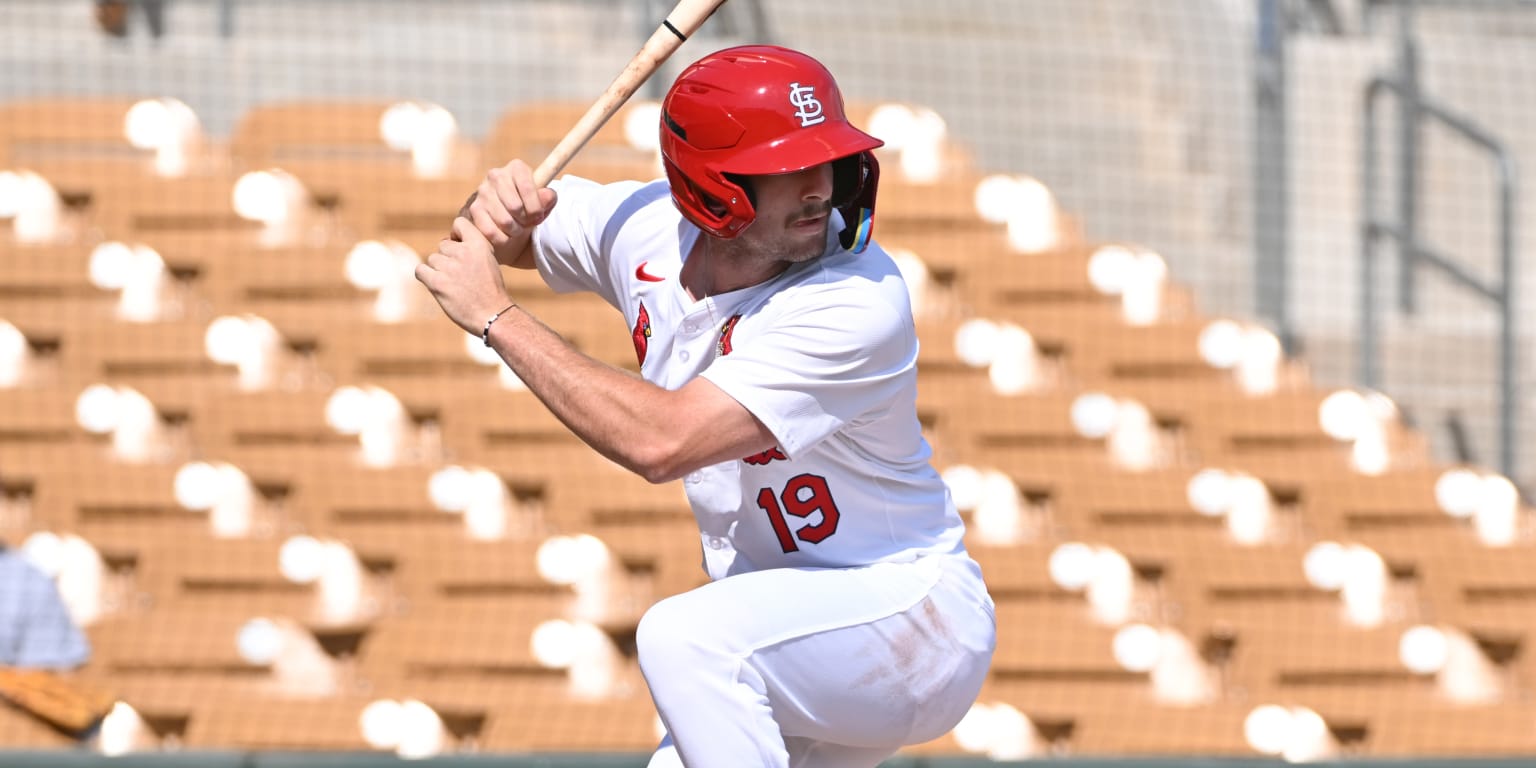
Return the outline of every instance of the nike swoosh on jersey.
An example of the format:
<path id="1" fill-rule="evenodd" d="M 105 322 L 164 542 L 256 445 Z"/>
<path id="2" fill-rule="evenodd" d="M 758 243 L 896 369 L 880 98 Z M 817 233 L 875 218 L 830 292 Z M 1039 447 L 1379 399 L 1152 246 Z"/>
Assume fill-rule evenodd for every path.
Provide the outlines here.
<path id="1" fill-rule="evenodd" d="M 637 279 L 647 282 L 663 282 L 666 278 L 659 276 L 652 275 L 646 271 L 647 262 L 641 262 L 636 269 L 635 274 Z"/>

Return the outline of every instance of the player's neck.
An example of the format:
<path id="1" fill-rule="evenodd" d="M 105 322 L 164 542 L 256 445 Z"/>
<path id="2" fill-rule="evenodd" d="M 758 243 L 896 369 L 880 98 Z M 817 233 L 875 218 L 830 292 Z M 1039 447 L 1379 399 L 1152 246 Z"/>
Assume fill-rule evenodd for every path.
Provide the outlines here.
<path id="1" fill-rule="evenodd" d="M 790 266 L 789 262 L 754 259 L 751 254 L 734 247 L 731 242 L 711 237 L 705 234 L 696 242 L 680 273 L 680 282 L 692 299 L 698 302 L 709 297 L 742 289 L 767 281 L 780 274 Z"/>

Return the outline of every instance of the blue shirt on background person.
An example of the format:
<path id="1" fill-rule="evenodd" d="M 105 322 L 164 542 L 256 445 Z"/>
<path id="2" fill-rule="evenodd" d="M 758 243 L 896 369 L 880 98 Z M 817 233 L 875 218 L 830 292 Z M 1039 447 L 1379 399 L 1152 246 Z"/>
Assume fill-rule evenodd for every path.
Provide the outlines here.
<path id="1" fill-rule="evenodd" d="M 52 579 L 22 556 L 19 551 L 7 549 L 0 545 L 0 666 L 65 670 L 83 665 L 90 656 L 90 644 L 72 619 Z"/>

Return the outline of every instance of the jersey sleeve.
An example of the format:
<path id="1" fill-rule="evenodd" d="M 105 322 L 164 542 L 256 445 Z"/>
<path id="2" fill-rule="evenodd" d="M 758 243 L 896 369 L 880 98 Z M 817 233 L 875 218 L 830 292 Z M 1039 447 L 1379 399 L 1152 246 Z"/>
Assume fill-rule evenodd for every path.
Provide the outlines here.
<path id="1" fill-rule="evenodd" d="M 701 375 L 733 397 L 769 428 L 788 457 L 793 458 L 850 423 L 858 423 L 891 407 L 915 368 L 918 347 L 910 315 L 880 291 L 861 291 L 845 285 L 831 289 L 818 289 L 798 298 L 797 307 L 768 320 L 768 327 L 748 344 L 738 344 L 731 354 L 716 359 Z"/>
<path id="2" fill-rule="evenodd" d="M 558 192 L 557 204 L 546 219 L 534 229 L 533 240 L 536 266 L 547 284 L 558 293 L 589 291 L 616 305 L 619 282 L 607 253 L 612 244 L 611 223 L 620 209 L 624 207 L 639 187 L 638 183 L 625 182 L 603 185 L 583 178 L 567 175 L 549 185 Z"/>

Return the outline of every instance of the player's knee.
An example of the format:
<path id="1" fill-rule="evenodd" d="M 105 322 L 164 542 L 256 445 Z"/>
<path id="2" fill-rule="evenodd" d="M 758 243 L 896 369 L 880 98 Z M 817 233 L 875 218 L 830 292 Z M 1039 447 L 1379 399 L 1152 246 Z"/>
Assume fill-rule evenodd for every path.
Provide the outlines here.
<path id="1" fill-rule="evenodd" d="M 711 629 L 705 619 L 689 608 L 686 601 L 674 597 L 660 601 L 649 608 L 641 618 L 636 631 L 636 652 L 642 672 L 649 678 L 657 677 L 668 678 L 694 670 L 708 650 Z"/>

